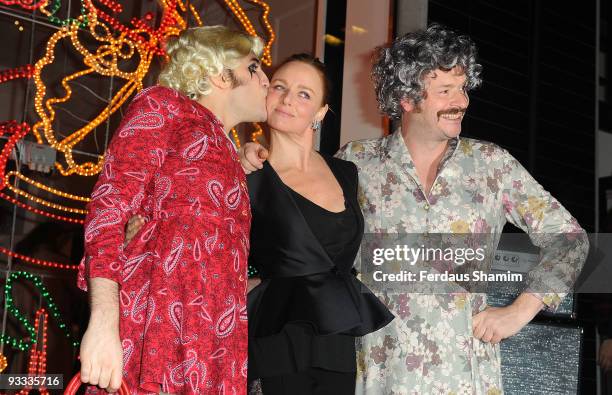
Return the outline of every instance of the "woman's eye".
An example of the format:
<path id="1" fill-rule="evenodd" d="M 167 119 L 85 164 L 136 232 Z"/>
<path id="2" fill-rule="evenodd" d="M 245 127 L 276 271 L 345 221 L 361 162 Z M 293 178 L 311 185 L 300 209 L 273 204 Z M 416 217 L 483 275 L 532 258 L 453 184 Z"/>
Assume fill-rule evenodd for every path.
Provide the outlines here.
<path id="1" fill-rule="evenodd" d="M 251 64 L 248 68 L 249 73 L 250 71 L 251 76 L 256 73 L 257 67 L 258 67 L 257 64 Z"/>
<path id="2" fill-rule="evenodd" d="M 306 92 L 300 92 L 300 96 L 306 99 L 310 99 L 310 95 Z"/>
<path id="3" fill-rule="evenodd" d="M 285 88 L 281 85 L 273 85 L 273 89 L 277 90 L 281 90 Z"/>

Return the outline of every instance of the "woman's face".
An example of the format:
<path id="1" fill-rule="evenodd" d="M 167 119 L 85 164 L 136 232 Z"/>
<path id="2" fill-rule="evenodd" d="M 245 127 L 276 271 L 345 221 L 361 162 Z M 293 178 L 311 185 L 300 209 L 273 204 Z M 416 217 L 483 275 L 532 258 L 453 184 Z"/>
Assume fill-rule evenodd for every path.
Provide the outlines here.
<path id="1" fill-rule="evenodd" d="M 268 116 L 267 123 L 272 129 L 289 133 L 302 133 L 308 129 L 314 120 L 322 120 L 327 110 L 327 105 L 323 105 L 323 81 L 318 71 L 312 66 L 299 61 L 293 61 L 286 64 L 276 71 L 271 79 L 266 102 Z"/>

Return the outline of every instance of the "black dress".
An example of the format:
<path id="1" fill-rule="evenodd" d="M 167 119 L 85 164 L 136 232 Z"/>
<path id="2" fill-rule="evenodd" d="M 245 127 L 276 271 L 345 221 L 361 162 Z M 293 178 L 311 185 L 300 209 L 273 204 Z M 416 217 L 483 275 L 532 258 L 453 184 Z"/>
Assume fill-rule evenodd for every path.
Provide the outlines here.
<path id="1" fill-rule="evenodd" d="M 262 170 L 249 175 L 248 182 L 252 213 L 251 238 L 249 263 L 258 270 L 262 283 L 250 292 L 248 298 L 249 328 L 249 379 L 289 375 L 315 368 L 336 372 L 356 372 L 354 338 L 380 329 L 393 319 L 393 314 L 350 272 L 363 235 L 363 218 L 357 200 L 357 170 L 354 164 L 338 159 L 324 156 L 325 160 L 342 188 L 345 199 L 345 210 L 339 213 L 327 211 L 287 187 L 267 161 Z"/>

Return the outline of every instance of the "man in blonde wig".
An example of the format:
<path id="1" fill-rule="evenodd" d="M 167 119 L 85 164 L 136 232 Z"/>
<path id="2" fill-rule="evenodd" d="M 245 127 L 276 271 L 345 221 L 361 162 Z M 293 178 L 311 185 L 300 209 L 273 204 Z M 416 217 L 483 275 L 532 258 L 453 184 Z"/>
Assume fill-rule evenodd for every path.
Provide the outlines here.
<path id="1" fill-rule="evenodd" d="M 81 380 L 90 384 L 89 391 L 117 391 L 123 378 L 132 393 L 215 394 L 246 394 L 247 361 L 246 266 L 249 249 L 250 210 L 244 175 L 228 133 L 239 122 L 265 121 L 268 80 L 260 68 L 261 40 L 220 26 L 190 28 L 167 44 L 168 62 L 159 76 L 159 85 L 145 89 L 133 99 L 106 152 L 104 167 L 92 194 L 85 226 L 85 257 L 80 270 L 79 287 L 89 288 L 91 315 L 81 346 Z M 129 218 L 137 213 L 147 218 L 147 223 L 127 246 L 123 244 L 125 226 Z"/>

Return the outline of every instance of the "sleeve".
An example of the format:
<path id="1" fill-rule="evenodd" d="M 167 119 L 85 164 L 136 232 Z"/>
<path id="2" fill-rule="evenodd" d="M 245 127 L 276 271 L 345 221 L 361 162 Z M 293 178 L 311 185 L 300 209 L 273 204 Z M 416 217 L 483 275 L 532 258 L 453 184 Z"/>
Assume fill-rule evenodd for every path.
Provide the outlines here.
<path id="1" fill-rule="evenodd" d="M 540 298 L 547 308 L 552 311 L 556 310 L 562 299 L 572 288 L 588 254 L 589 242 L 586 233 L 568 211 L 528 173 L 520 163 L 506 151 L 499 148 L 502 152 L 503 166 L 503 182 L 502 198 L 505 216 L 507 220 L 527 233 L 534 245 L 540 248 L 540 257 L 538 265 L 532 269 L 528 276 L 528 286 L 527 291 Z"/>
<path id="2" fill-rule="evenodd" d="M 84 260 L 80 266 L 78 286 L 86 290 L 86 279 L 101 277 L 113 280 L 121 285 L 121 269 L 125 258 L 123 254 L 124 229 L 129 218 L 137 213 L 145 196 L 145 190 L 163 161 L 167 144 L 169 129 L 169 117 L 165 117 L 160 104 L 167 99 L 160 96 L 165 92 L 158 88 L 150 88 L 137 95 L 129 106 L 117 130 L 111 140 L 105 156 L 103 168 L 92 193 L 85 222 L 85 253 Z"/>
<path id="3" fill-rule="evenodd" d="M 336 158 L 348 161 L 352 161 L 351 154 L 352 149 L 351 151 L 352 142 L 349 142 L 339 149 L 334 156 Z"/>

